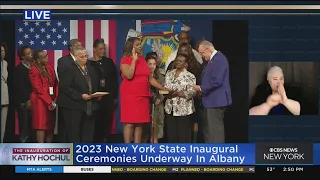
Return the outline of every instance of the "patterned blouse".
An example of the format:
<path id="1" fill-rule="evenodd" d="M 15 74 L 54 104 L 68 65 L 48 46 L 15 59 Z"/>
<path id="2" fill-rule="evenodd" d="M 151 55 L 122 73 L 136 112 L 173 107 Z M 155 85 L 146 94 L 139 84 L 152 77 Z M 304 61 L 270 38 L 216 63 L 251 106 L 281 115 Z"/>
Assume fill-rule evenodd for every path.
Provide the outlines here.
<path id="1" fill-rule="evenodd" d="M 184 94 L 186 98 L 179 97 L 175 97 L 171 99 L 166 100 L 164 109 L 167 114 L 171 114 L 174 116 L 186 116 L 191 114 L 195 112 L 195 108 L 193 98 L 196 94 L 196 92 L 193 88 L 192 86 L 197 84 L 196 83 L 196 79 L 194 75 L 185 69 L 180 73 L 178 77 L 175 77 L 176 72 L 176 69 L 175 69 L 168 71 L 165 77 L 165 87 L 180 92 L 181 90 Z"/>

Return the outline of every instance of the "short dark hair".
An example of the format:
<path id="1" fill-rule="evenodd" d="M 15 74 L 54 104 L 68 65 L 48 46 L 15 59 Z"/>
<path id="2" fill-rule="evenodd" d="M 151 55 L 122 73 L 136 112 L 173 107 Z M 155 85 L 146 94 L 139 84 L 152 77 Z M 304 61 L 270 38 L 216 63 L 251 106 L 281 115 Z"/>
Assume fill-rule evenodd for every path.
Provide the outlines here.
<path id="1" fill-rule="evenodd" d="M 153 58 L 157 59 L 158 56 L 156 52 L 150 52 L 146 54 L 146 59 Z"/>
<path id="2" fill-rule="evenodd" d="M 4 42 L 2 42 L 1 45 L 2 48 L 3 46 L 6 56 L 8 52 L 8 47 L 6 43 Z M 4 58 L 6 57 L 1 57 Z"/>
<path id="3" fill-rule="evenodd" d="M 70 51 L 72 46 L 73 46 L 78 42 L 82 42 L 78 39 L 71 39 L 68 46 L 68 50 Z"/>
<path id="4" fill-rule="evenodd" d="M 176 58 L 175 59 L 180 56 L 184 57 L 185 58 L 185 62 L 188 63 L 188 56 L 187 56 L 184 54 L 177 54 Z"/>
<path id="5" fill-rule="evenodd" d="M 105 44 L 105 42 L 103 38 L 98 38 L 100 39 L 96 39 L 93 44 L 93 47 L 96 47 L 100 44 Z"/>
<path id="6" fill-rule="evenodd" d="M 190 44 L 186 43 L 184 43 L 179 46 L 177 54 L 179 55 L 181 50 L 181 48 L 186 47 L 188 50 L 187 61 L 189 68 L 188 68 L 191 73 L 195 75 L 196 75 L 200 67 L 201 67 L 199 62 L 196 59 L 194 55 L 193 50 Z"/>
<path id="7" fill-rule="evenodd" d="M 17 51 L 17 54 L 20 60 L 22 61 L 23 60 L 24 52 L 25 50 L 29 48 L 30 49 L 32 49 L 28 46 L 24 46 L 20 47 Z"/>
<path id="8" fill-rule="evenodd" d="M 131 37 L 129 38 L 128 38 L 125 44 L 124 50 L 123 52 L 123 56 L 132 56 L 132 52 L 133 46 L 135 41 L 140 41 L 140 39 L 136 37 Z"/>

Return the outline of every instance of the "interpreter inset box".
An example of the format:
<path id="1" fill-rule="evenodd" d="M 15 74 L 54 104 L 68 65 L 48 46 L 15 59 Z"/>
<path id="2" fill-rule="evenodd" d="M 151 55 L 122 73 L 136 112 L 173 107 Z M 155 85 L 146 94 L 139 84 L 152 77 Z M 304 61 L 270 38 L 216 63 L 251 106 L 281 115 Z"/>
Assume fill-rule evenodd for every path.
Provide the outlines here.
<path id="1" fill-rule="evenodd" d="M 250 62 L 249 67 L 249 99 L 250 105 L 249 114 L 252 115 L 318 115 L 318 97 L 319 96 L 318 89 L 318 62 Z"/>

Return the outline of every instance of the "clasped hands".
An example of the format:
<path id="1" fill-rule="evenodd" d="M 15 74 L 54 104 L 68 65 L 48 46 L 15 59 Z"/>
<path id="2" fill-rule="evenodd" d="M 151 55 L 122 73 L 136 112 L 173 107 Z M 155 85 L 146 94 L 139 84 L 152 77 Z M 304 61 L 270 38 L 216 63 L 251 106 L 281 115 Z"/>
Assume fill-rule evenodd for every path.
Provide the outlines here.
<path id="1" fill-rule="evenodd" d="M 52 102 L 51 105 L 50 103 L 48 107 L 49 111 L 53 111 L 56 107 L 57 106 L 55 102 Z"/>
<path id="2" fill-rule="evenodd" d="M 278 86 L 278 93 L 271 94 L 267 99 L 266 104 L 271 108 L 272 108 L 280 104 L 281 104 L 285 105 L 288 98 L 287 99 L 286 92 L 283 85 L 282 84 Z"/>
<path id="3" fill-rule="evenodd" d="M 168 98 L 173 99 L 171 98 L 180 97 L 184 97 L 184 92 L 182 91 L 171 90 L 170 92 L 169 90 Z"/>

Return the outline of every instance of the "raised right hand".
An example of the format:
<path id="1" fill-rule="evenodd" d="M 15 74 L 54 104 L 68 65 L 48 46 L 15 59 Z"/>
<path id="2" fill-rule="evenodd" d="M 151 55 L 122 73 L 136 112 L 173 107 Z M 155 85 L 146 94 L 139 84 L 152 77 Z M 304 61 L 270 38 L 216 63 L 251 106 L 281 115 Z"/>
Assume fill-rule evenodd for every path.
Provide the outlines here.
<path id="1" fill-rule="evenodd" d="M 133 48 L 132 53 L 132 57 L 135 62 L 138 58 L 138 52 L 137 54 Z"/>
<path id="2" fill-rule="evenodd" d="M 90 100 L 92 98 L 87 94 L 82 94 L 82 99 L 86 100 Z"/>
<path id="3" fill-rule="evenodd" d="M 278 94 L 273 94 L 271 95 L 267 98 L 267 99 L 266 103 L 272 108 L 280 104 L 281 100 L 281 96 Z"/>

